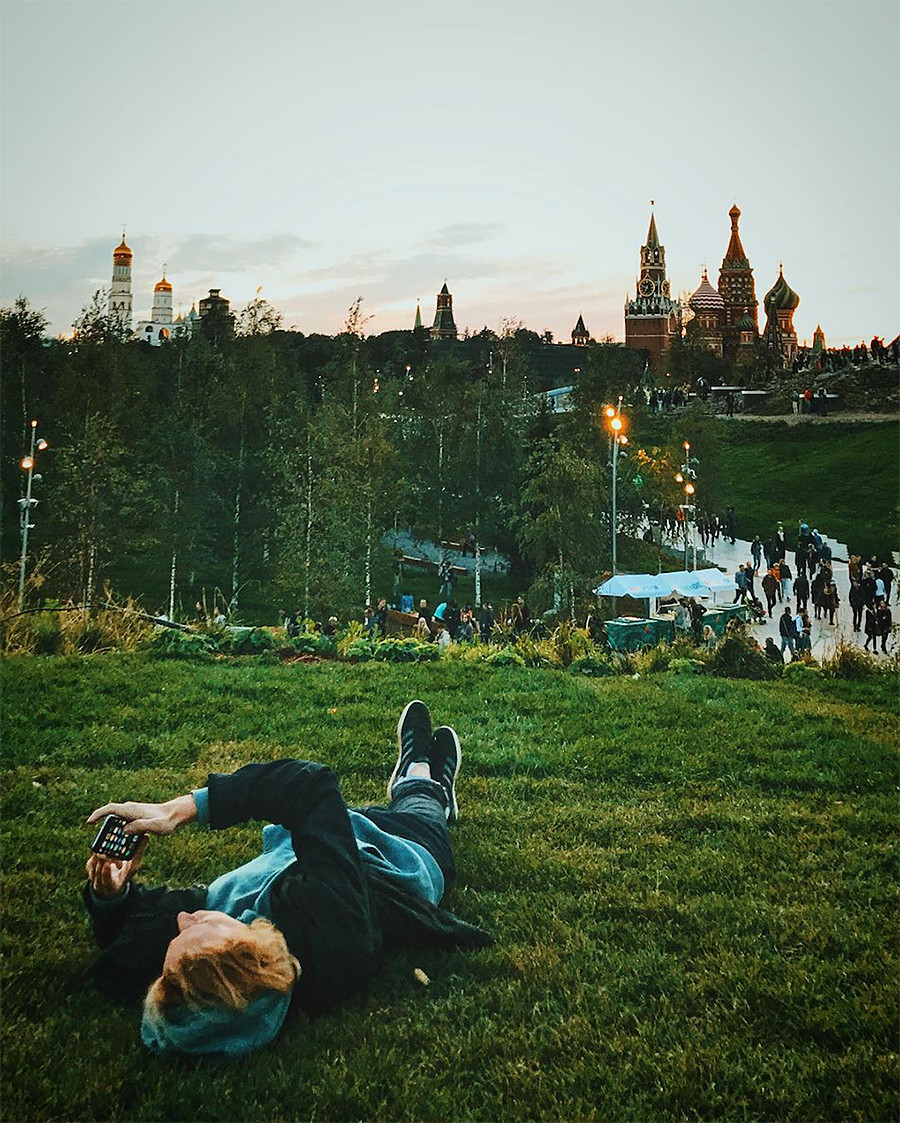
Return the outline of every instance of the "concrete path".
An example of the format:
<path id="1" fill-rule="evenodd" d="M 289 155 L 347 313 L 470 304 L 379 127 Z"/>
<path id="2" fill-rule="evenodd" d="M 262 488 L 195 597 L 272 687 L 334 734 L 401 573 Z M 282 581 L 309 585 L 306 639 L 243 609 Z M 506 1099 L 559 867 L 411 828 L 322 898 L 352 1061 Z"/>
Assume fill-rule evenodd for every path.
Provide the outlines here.
<path id="1" fill-rule="evenodd" d="M 832 569 L 840 600 L 834 625 L 829 625 L 827 619 L 815 621 L 811 600 L 808 607 L 812 625 L 812 650 L 816 659 L 828 654 L 840 639 L 861 647 L 865 645 L 865 634 L 861 631 L 854 633 L 852 629 L 852 611 L 849 604 L 850 582 L 848 568 L 848 551 L 845 545 L 823 535 L 833 554 Z M 733 576 L 740 564 L 752 563 L 750 543 L 739 539 L 732 545 L 730 541 L 719 538 L 714 546 L 705 551 L 709 562 Z M 753 627 L 753 633 L 762 647 L 770 635 L 780 648 L 778 620 L 785 605 L 777 601 L 771 620 Z M 760 600 L 765 604 L 765 598 L 759 582 L 765 571 L 762 567 L 755 580 L 755 589 Z M 793 551 L 789 551 L 788 561 L 793 571 Z M 893 618 L 898 619 L 898 609 L 892 605 Z M 893 640 L 888 640 L 888 651 L 893 650 Z M 796 609 L 796 600 L 791 600 L 792 611 Z M 728 600 L 727 595 L 720 595 L 719 600 Z M 896 583 L 892 590 L 892 598 L 896 591 Z"/>
<path id="2" fill-rule="evenodd" d="M 468 573 L 475 573 L 475 560 L 470 554 L 464 557 L 460 550 L 446 549 L 431 540 L 415 538 L 408 530 L 386 532 L 382 539 L 383 544 L 392 549 L 400 549 L 408 556 L 430 561 L 437 564 L 446 558 L 454 565 L 466 569 Z M 495 551 L 482 549 L 481 556 L 482 573 L 507 573 L 509 569 L 509 559 Z"/>

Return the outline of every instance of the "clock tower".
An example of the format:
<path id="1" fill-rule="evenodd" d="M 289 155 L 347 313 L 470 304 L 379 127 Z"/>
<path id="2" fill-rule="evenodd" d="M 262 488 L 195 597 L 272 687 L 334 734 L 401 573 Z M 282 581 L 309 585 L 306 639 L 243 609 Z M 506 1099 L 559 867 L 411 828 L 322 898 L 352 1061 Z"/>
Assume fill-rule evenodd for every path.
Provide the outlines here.
<path id="1" fill-rule="evenodd" d="M 646 244 L 642 246 L 640 255 L 641 271 L 637 281 L 635 297 L 625 301 L 625 346 L 646 349 L 649 353 L 649 363 L 652 370 L 658 370 L 663 356 L 674 338 L 681 335 L 681 312 L 679 303 L 671 299 L 670 285 L 666 276 L 665 247 L 660 243 L 654 216 L 652 212 Z"/>

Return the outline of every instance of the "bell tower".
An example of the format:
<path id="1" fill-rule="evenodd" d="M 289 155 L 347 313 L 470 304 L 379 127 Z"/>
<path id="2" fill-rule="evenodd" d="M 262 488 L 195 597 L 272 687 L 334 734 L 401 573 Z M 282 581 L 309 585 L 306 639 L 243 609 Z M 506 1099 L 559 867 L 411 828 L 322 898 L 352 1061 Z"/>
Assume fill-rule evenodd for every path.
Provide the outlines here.
<path id="1" fill-rule="evenodd" d="M 108 305 L 108 314 L 118 320 L 123 330 L 130 335 L 133 329 L 132 316 L 132 269 L 133 255 L 125 240 L 125 230 L 123 226 L 122 242 L 113 252 L 113 268 Z"/>

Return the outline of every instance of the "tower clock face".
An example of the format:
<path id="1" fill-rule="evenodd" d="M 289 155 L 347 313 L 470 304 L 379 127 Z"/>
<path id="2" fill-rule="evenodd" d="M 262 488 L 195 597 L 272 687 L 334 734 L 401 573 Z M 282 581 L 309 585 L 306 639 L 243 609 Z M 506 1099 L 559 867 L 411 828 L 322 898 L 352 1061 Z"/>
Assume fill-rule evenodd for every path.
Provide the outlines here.
<path id="1" fill-rule="evenodd" d="M 645 278 L 640 281 L 639 288 L 639 292 L 644 296 L 648 296 L 652 294 L 653 290 L 653 284 L 652 280 L 648 278 Z"/>

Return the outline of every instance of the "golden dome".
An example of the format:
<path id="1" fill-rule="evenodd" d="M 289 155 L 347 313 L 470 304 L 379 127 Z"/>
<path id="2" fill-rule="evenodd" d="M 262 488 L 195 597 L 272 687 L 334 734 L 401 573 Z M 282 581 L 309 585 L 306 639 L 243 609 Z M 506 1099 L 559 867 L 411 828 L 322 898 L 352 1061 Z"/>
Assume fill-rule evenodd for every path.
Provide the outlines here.
<path id="1" fill-rule="evenodd" d="M 121 243 L 113 252 L 113 257 L 126 256 L 130 259 L 134 257 L 132 251 L 127 245 L 123 236 Z"/>
<path id="2" fill-rule="evenodd" d="M 172 285 L 163 277 L 156 285 L 154 291 L 157 292 L 172 292 Z"/>

